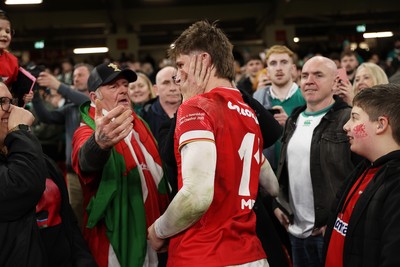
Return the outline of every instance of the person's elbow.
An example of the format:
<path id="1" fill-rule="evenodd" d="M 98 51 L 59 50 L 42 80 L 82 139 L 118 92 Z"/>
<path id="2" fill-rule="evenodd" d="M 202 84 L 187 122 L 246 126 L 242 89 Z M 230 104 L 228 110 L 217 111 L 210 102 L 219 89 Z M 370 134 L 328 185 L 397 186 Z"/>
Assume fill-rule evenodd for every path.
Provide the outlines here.
<path id="1" fill-rule="evenodd" d="M 200 190 L 195 190 L 189 186 L 184 186 L 179 192 L 177 196 L 179 195 L 180 209 L 183 218 L 187 218 L 191 225 L 198 220 L 199 220 L 201 216 L 205 214 L 211 205 L 213 198 L 213 190 L 212 186 L 204 187 Z"/>
<path id="2" fill-rule="evenodd" d="M 192 194 L 191 203 L 192 208 L 191 211 L 194 217 L 200 218 L 209 208 L 210 207 L 213 200 L 213 189 L 214 188 L 210 187 L 209 188 L 205 188 L 205 192 L 201 194 L 194 192 Z"/>

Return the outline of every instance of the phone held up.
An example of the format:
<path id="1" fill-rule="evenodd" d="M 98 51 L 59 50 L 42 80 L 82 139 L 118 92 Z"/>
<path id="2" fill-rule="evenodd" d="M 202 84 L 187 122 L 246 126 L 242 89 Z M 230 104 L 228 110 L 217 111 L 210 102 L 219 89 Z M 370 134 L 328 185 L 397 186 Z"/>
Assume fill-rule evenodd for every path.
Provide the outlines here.
<path id="1" fill-rule="evenodd" d="M 272 109 L 267 109 L 272 115 L 280 113 L 280 110 L 278 109 L 274 109 L 270 108 Z"/>
<path id="2" fill-rule="evenodd" d="M 348 79 L 346 71 L 344 68 L 340 68 L 337 70 L 337 74 L 339 78 L 339 81 L 342 83 L 346 81 L 348 81 Z"/>

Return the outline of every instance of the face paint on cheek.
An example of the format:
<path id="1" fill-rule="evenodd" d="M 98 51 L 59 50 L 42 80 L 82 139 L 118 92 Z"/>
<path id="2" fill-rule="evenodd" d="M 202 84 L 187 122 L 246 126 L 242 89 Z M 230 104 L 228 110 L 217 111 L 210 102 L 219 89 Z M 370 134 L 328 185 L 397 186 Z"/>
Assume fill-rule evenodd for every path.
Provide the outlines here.
<path id="1" fill-rule="evenodd" d="M 365 130 L 365 126 L 364 124 L 360 124 L 358 125 L 353 128 L 354 136 L 356 138 L 362 138 L 367 136 L 368 135 Z"/>

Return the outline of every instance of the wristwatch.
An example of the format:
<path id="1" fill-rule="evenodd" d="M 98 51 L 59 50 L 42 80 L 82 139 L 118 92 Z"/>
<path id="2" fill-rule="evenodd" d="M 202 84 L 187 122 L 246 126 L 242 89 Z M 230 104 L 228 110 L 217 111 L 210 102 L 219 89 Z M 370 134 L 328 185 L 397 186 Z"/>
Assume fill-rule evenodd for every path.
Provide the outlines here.
<path id="1" fill-rule="evenodd" d="M 30 132 L 31 130 L 30 126 L 29 126 L 25 124 L 20 124 L 18 125 L 13 128 L 9 130 L 9 133 L 14 131 L 21 130 L 27 131 Z"/>

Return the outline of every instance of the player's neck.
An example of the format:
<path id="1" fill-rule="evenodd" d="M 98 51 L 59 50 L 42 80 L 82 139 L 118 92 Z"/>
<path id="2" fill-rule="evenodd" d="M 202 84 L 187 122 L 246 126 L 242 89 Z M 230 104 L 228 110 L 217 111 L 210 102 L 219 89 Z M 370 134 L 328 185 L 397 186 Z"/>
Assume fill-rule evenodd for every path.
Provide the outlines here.
<path id="1" fill-rule="evenodd" d="M 230 80 L 223 78 L 211 77 L 206 87 L 205 92 L 208 92 L 215 88 L 220 87 L 227 87 L 232 88 L 234 87 L 232 82 Z"/>

